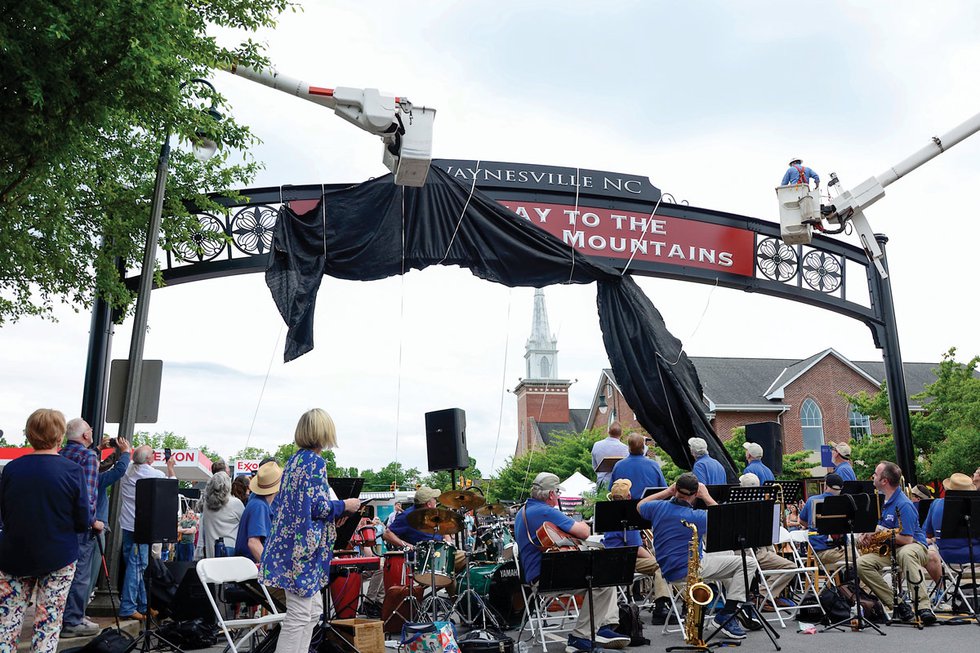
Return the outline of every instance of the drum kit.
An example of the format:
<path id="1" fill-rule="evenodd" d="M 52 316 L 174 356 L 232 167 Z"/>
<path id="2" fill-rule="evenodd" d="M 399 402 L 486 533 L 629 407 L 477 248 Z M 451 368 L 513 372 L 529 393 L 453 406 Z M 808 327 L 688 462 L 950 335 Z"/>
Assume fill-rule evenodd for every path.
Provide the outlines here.
<path id="1" fill-rule="evenodd" d="M 438 539 L 416 543 L 414 552 L 394 551 L 385 554 L 383 574 L 385 588 L 416 583 L 430 588 L 430 593 L 418 610 L 423 614 L 431 612 L 432 620 L 437 620 L 440 612 L 448 619 L 453 615 L 470 626 L 480 623 L 485 630 L 488 625 L 501 630 L 518 625 L 523 612 L 523 597 L 520 591 L 520 580 L 514 556 L 514 539 L 508 526 L 502 519 L 509 514 L 506 506 L 498 503 L 487 504 L 483 496 L 470 490 L 453 490 L 442 493 L 438 500 L 445 508 L 417 509 L 407 516 L 408 525 L 420 531 L 437 536 Z M 457 576 L 455 569 L 457 547 L 439 537 L 456 535 L 465 532 L 463 513 L 472 510 L 485 522 L 475 529 L 475 551 L 465 551 L 466 565 Z M 436 596 L 439 589 L 452 587 L 454 583 L 461 590 L 452 604 Z"/>

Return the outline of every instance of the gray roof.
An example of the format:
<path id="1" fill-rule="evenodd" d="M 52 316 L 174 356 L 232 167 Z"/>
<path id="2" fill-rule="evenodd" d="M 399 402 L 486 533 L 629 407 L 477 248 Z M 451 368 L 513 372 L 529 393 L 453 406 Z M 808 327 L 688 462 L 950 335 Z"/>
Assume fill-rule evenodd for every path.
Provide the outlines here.
<path id="1" fill-rule="evenodd" d="M 569 422 L 564 423 L 558 422 L 533 422 L 544 444 L 550 444 L 552 438 L 555 434 L 563 432 L 572 433 L 578 433 L 586 429 L 590 409 L 569 409 Z"/>
<path id="2" fill-rule="evenodd" d="M 703 388 L 704 395 L 717 406 L 756 406 L 771 405 L 775 411 L 782 405 L 781 400 L 766 400 L 766 392 L 791 380 L 826 354 L 829 350 L 824 350 L 805 359 L 712 357 L 690 357 L 696 368 Z M 927 402 L 910 399 L 914 395 L 919 394 L 936 379 L 933 371 L 939 367 L 938 363 L 913 362 L 904 364 L 906 383 L 910 405 L 920 405 Z M 880 361 L 848 361 L 879 382 L 885 379 L 884 363 Z M 613 371 L 607 368 L 606 373 L 614 379 Z"/>

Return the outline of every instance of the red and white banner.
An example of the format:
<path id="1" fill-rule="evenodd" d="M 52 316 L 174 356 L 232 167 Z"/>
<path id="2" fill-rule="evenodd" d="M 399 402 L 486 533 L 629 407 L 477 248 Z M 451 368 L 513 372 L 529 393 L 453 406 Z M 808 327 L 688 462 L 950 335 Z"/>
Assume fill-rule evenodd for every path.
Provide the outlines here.
<path id="1" fill-rule="evenodd" d="M 177 479 L 191 482 L 206 481 L 211 478 L 211 460 L 197 449 L 176 449 L 171 452 L 174 459 L 175 474 Z M 33 449 L 29 447 L 23 448 L 0 448 L 0 468 L 12 460 L 31 453 Z M 156 449 L 151 466 L 162 471 L 166 471 L 165 453 L 163 449 Z M 101 452 L 103 459 L 111 454 L 112 449 L 105 449 Z"/>
<path id="2" fill-rule="evenodd" d="M 499 203 L 579 251 L 588 255 L 628 260 L 635 252 L 634 263 L 656 263 L 709 269 L 736 275 L 752 276 L 754 271 L 754 233 L 749 230 L 678 218 L 638 213 L 621 210 L 569 205 L 506 200 Z"/>
<path id="3" fill-rule="evenodd" d="M 240 460 L 236 460 L 233 469 L 233 478 L 242 475 L 250 475 L 257 471 L 259 464 L 261 461 L 257 459 L 244 459 Z"/>

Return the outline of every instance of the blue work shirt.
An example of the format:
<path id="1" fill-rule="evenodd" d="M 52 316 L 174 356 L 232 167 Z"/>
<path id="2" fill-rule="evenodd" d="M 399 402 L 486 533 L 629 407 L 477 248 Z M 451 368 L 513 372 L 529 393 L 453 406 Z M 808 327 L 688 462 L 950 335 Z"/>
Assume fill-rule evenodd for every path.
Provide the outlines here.
<path id="1" fill-rule="evenodd" d="M 638 510 L 641 516 L 652 522 L 653 545 L 656 552 L 656 559 L 660 566 L 662 574 L 667 581 L 673 583 L 685 580 L 688 570 L 688 554 L 692 533 L 691 529 L 681 524 L 682 520 L 697 525 L 700 548 L 702 552 L 707 523 L 707 511 L 695 509 L 685 502 L 676 499 L 650 501 L 639 506 Z"/>
<path id="2" fill-rule="evenodd" d="M 924 530 L 919 524 L 918 511 L 914 503 L 900 490 L 896 490 L 888 500 L 882 505 L 879 525 L 888 529 L 897 528 L 899 515 L 903 526 L 899 534 L 912 536 L 915 541 L 927 547 L 926 536 Z"/>
<path id="3" fill-rule="evenodd" d="M 271 529 L 271 508 L 265 497 L 252 493 L 241 516 L 235 544 L 235 555 L 245 557 L 257 562 L 248 546 L 248 540 L 252 537 L 260 538 L 264 541 L 268 536 Z"/>
<path id="4" fill-rule="evenodd" d="M 838 474 L 843 481 L 856 481 L 857 478 L 849 461 L 844 461 L 835 467 L 834 473 Z"/>
<path id="5" fill-rule="evenodd" d="M 764 485 L 768 481 L 774 481 L 775 477 L 771 470 L 760 460 L 754 460 L 745 466 L 744 474 L 752 473 L 759 477 L 760 485 Z"/>
<path id="6" fill-rule="evenodd" d="M 534 583 L 540 575 L 542 553 L 539 547 L 536 531 L 546 521 L 550 522 L 563 531 L 568 532 L 574 527 L 575 521 L 566 514 L 542 501 L 531 498 L 515 517 L 514 532 L 518 547 L 519 555 L 519 561 L 526 583 Z"/>
<path id="7" fill-rule="evenodd" d="M 123 452 L 120 456 L 117 462 L 109 469 L 98 474 L 96 518 L 107 525 L 109 518 L 109 502 L 108 489 L 123 477 L 129 466 L 131 456 L 130 452 Z"/>
<path id="8" fill-rule="evenodd" d="M 603 544 L 605 548 L 636 547 L 642 546 L 642 537 L 639 530 L 627 530 L 624 539 L 624 531 L 620 530 L 607 532 L 603 536 Z"/>
<path id="9" fill-rule="evenodd" d="M 707 453 L 697 458 L 692 471 L 701 483 L 708 485 L 723 485 L 728 483 L 727 474 L 724 467 L 719 462 L 712 458 Z"/>
<path id="10" fill-rule="evenodd" d="M 418 508 L 414 505 L 400 512 L 388 529 L 401 539 L 409 544 L 414 545 L 422 541 L 441 541 L 445 536 L 433 534 L 423 532 L 414 528 L 407 523 L 407 516 Z"/>
<path id="11" fill-rule="evenodd" d="M 667 482 L 658 463 L 642 454 L 632 454 L 615 464 L 611 474 L 611 484 L 624 477 L 632 482 L 630 493 L 633 500 L 642 498 L 644 489 L 648 487 L 668 487 Z"/>
<path id="12" fill-rule="evenodd" d="M 925 532 L 928 537 L 934 537 L 942 558 L 949 564 L 969 564 L 969 546 L 967 538 L 943 538 L 941 532 L 944 509 L 944 498 L 934 500 L 929 509 L 925 524 Z M 980 536 L 973 538 L 974 558 L 980 558 Z"/>
<path id="13" fill-rule="evenodd" d="M 791 165 L 787 170 L 782 178 L 781 185 L 798 184 L 798 183 L 808 185 L 810 180 L 815 181 L 819 186 L 819 176 L 811 168 L 800 165 Z"/>
<path id="14" fill-rule="evenodd" d="M 809 497 L 803 508 L 800 512 L 800 520 L 807 525 L 809 531 L 816 531 L 816 505 L 824 500 L 827 496 L 836 496 L 829 493 L 822 493 Z M 830 548 L 829 537 L 825 535 L 817 534 L 809 534 L 809 540 L 814 551 L 822 551 Z"/>

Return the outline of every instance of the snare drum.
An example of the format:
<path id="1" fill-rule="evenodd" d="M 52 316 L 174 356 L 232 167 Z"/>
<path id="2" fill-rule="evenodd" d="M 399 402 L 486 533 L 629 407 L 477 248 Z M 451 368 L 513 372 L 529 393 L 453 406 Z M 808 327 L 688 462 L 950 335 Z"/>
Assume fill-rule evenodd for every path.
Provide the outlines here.
<path id="1" fill-rule="evenodd" d="M 404 551 L 391 551 L 384 554 L 383 575 L 383 583 L 386 594 L 393 586 L 406 586 L 408 582 L 407 575 L 407 570 L 405 564 L 406 555 Z"/>
<path id="2" fill-rule="evenodd" d="M 423 541 L 416 544 L 416 562 L 414 568 L 416 582 L 425 585 L 433 585 L 440 588 L 450 585 L 453 581 L 456 548 L 452 545 L 443 541 Z"/>

